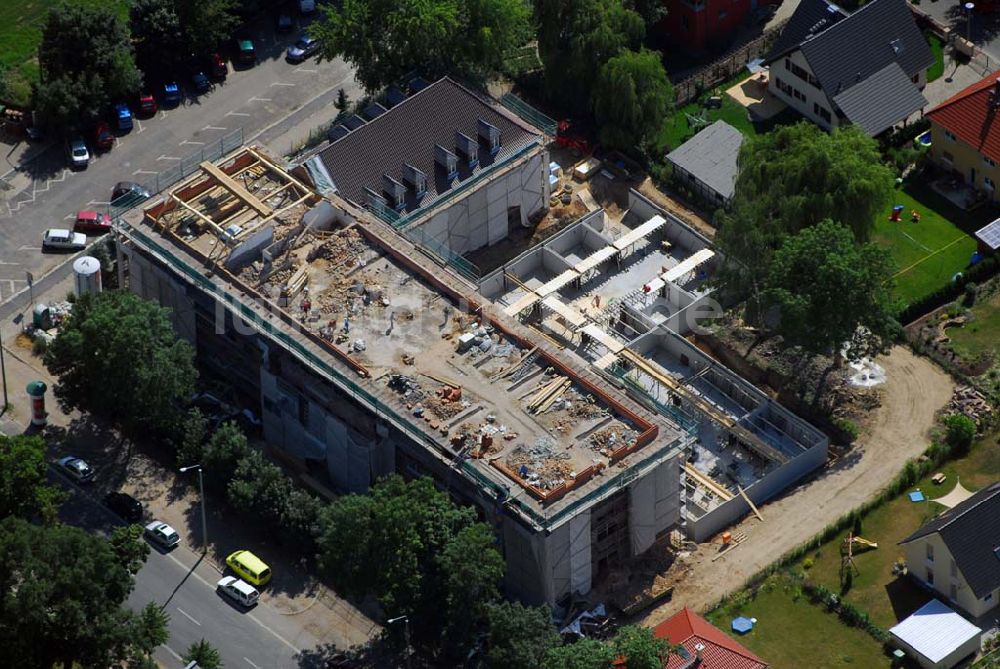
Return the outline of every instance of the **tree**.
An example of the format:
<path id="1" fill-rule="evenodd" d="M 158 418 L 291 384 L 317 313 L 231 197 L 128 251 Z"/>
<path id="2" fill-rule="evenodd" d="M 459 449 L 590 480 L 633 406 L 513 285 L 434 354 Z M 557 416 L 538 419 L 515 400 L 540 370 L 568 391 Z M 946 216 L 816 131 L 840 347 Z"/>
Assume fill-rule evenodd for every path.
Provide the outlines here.
<path id="1" fill-rule="evenodd" d="M 720 281 L 739 296 L 753 295 L 758 299 L 762 290 L 761 279 L 767 275 L 773 254 L 786 237 L 827 219 L 849 226 L 858 242 L 868 241 L 877 217 L 887 202 L 893 187 L 893 173 L 882 161 L 875 141 L 853 126 L 828 133 L 804 121 L 744 141 L 739 158 L 739 174 L 736 182 L 732 213 L 720 215 L 716 243 L 729 261 L 719 274 Z"/>
<path id="2" fill-rule="evenodd" d="M 943 422 L 946 429 L 946 441 L 956 455 L 967 454 L 971 447 L 977 431 L 977 427 L 975 421 L 968 417 L 962 414 L 953 414 L 944 418 Z"/>
<path id="3" fill-rule="evenodd" d="M 235 422 L 230 421 L 221 425 L 210 438 L 204 449 L 201 462 L 206 480 L 210 486 L 218 490 L 225 490 L 229 482 L 233 477 L 239 462 L 252 452 L 242 431 Z"/>
<path id="4" fill-rule="evenodd" d="M 188 51 L 203 54 L 214 52 L 232 36 L 240 21 L 236 11 L 237 7 L 235 0 L 174 0 L 175 9 Z"/>
<path id="5" fill-rule="evenodd" d="M 415 70 L 433 77 L 453 72 L 482 77 L 499 70 L 506 52 L 530 39 L 530 13 L 523 0 L 344 0 L 340 7 L 324 7 L 324 19 L 310 28 L 323 42 L 323 56 L 330 59 L 341 57 L 356 68 L 356 77 L 367 92 L 373 92 L 404 77 Z"/>
<path id="6" fill-rule="evenodd" d="M 119 526 L 114 528 L 109 539 L 109 544 L 121 563 L 131 575 L 137 574 L 147 559 L 150 552 L 150 546 L 142 539 L 143 529 L 138 523 L 125 526 Z"/>
<path id="7" fill-rule="evenodd" d="M 346 112 L 349 105 L 349 100 L 344 88 L 338 88 L 337 98 L 334 105 L 338 112 L 342 114 Z"/>
<path id="8" fill-rule="evenodd" d="M 461 631 L 466 623 L 454 617 L 474 617 L 484 602 L 496 592 L 490 580 L 498 574 L 499 555 L 486 539 L 488 530 L 477 530 L 473 508 L 455 506 L 447 494 L 436 489 L 428 477 L 406 482 L 398 476 L 391 476 L 377 483 L 368 495 L 348 495 L 327 508 L 320 520 L 320 533 L 317 541 L 320 567 L 340 591 L 357 596 L 373 593 L 388 616 L 409 615 L 414 634 L 430 642 L 437 640 L 442 630 Z M 460 653 L 462 639 L 449 639 L 449 653 Z M 450 577 L 457 572 L 468 578 L 470 583 L 458 583 Z M 461 596 L 478 597 L 481 601 L 464 601 L 464 607 L 457 605 Z"/>
<path id="9" fill-rule="evenodd" d="M 150 601 L 135 617 L 133 621 L 131 636 L 133 647 L 130 662 L 130 669 L 139 669 L 147 666 L 153 652 L 156 648 L 167 641 L 169 637 L 168 626 L 170 617 L 159 604 Z"/>
<path id="10" fill-rule="evenodd" d="M 549 649 L 542 664 L 542 669 L 613 669 L 613 663 L 616 656 L 613 648 L 609 645 L 598 640 L 589 638 L 583 638 L 573 643 L 555 647 Z"/>
<path id="11" fill-rule="evenodd" d="M 181 404 L 194 391 L 195 374 L 192 346 L 175 335 L 167 316 L 168 311 L 125 290 L 84 295 L 77 300 L 72 313 L 46 352 L 44 362 L 50 373 L 59 378 L 53 392 L 64 410 L 79 409 L 103 416 L 121 429 L 126 436 L 133 437 L 144 432 L 162 432 L 179 420 Z"/>
<path id="12" fill-rule="evenodd" d="M 446 632 L 447 639 L 446 648 L 462 648 L 470 644 L 477 627 L 487 619 L 487 604 L 500 598 L 499 586 L 504 574 L 505 564 L 501 555 L 496 549 L 497 540 L 491 528 L 483 523 L 477 523 L 460 530 L 445 546 L 439 560 L 441 571 L 444 575 L 449 628 Z"/>
<path id="13" fill-rule="evenodd" d="M 48 464 L 45 459 L 45 442 L 40 436 L 0 436 L 0 517 L 4 518 L 14 516 L 29 519 L 37 513 L 49 524 L 57 519 L 58 507 L 63 497 L 59 490 L 46 484 Z"/>
<path id="14" fill-rule="evenodd" d="M 196 661 L 200 669 L 220 669 L 223 665 L 219 652 L 204 639 L 199 641 L 192 643 L 183 656 L 183 662 L 188 663 Z"/>
<path id="15" fill-rule="evenodd" d="M 176 439 L 176 461 L 179 466 L 185 466 L 202 461 L 204 454 L 208 437 L 208 420 L 198 408 L 191 408 L 185 415 L 181 427 L 180 434 Z"/>
<path id="16" fill-rule="evenodd" d="M 654 637 L 652 629 L 633 625 L 628 625 L 619 629 L 612 643 L 615 652 L 617 656 L 626 658 L 626 666 L 630 669 L 662 669 L 666 664 L 671 647 L 670 643 L 665 639 Z"/>
<path id="17" fill-rule="evenodd" d="M 593 102 L 595 119 L 600 130 L 600 141 L 609 147 L 627 150 L 643 146 L 653 134 L 659 131 L 673 101 L 673 90 L 658 52 L 643 49 L 638 52 L 627 50 L 612 58 L 602 66 L 593 90 Z"/>
<path id="18" fill-rule="evenodd" d="M 65 126 L 79 131 L 81 120 L 92 120 L 114 101 L 128 97 L 137 92 L 142 83 L 142 74 L 136 67 L 127 28 L 111 10 L 102 6 L 62 3 L 47 14 L 38 53 L 42 82 L 36 91 L 37 108 L 52 129 L 61 131 Z M 67 97 L 70 92 L 76 97 Z"/>
<path id="19" fill-rule="evenodd" d="M 560 644 L 560 636 L 551 621 L 551 613 L 546 607 L 526 607 L 519 603 L 504 602 L 489 607 L 489 623 L 487 661 L 488 666 L 497 669 L 505 669 L 509 667 L 540 667 L 549 652 Z"/>
<path id="20" fill-rule="evenodd" d="M 251 450 L 238 461 L 227 488 L 228 499 L 235 508 L 248 509 L 267 521 L 278 524 L 287 506 L 292 487 L 291 481 L 277 465 L 265 459 L 261 451 Z"/>
<path id="21" fill-rule="evenodd" d="M 130 23 L 137 61 L 147 75 L 154 73 L 164 75 L 179 64 L 180 57 L 184 52 L 185 39 L 174 0 L 132 0 L 130 7 Z"/>
<path id="22" fill-rule="evenodd" d="M 0 593 L 0 640 L 6 657 L 19 659 L 21 666 L 49 668 L 58 663 L 68 668 L 75 662 L 82 666 L 115 666 L 129 656 L 133 642 L 134 614 L 121 606 L 133 588 L 133 579 L 110 543 L 79 528 L 64 525 L 36 526 L 16 517 L 0 521 Z"/>
<path id="23" fill-rule="evenodd" d="M 839 358 L 843 345 L 848 344 L 847 355 L 853 360 L 884 351 L 897 333 L 898 326 L 892 316 L 891 283 L 892 274 L 891 261 L 886 252 L 873 244 L 856 245 L 851 230 L 829 219 L 788 238 L 774 256 L 767 280 L 767 303 L 777 308 L 780 320 L 775 329 L 789 346 L 799 346 L 811 353 L 832 353 Z"/>
<path id="24" fill-rule="evenodd" d="M 637 47 L 646 33 L 642 16 L 630 10 L 617 0 L 535 0 L 535 13 L 538 26 L 538 49 L 544 67 L 546 84 L 550 100 L 564 109 L 579 114 L 590 106 L 593 83 L 603 65 L 626 49 Z"/>

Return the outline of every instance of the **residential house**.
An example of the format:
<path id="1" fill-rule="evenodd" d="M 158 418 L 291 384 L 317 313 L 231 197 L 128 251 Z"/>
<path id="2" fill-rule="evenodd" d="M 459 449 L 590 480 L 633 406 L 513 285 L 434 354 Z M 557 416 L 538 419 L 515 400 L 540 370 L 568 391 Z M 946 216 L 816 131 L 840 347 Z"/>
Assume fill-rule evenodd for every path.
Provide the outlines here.
<path id="1" fill-rule="evenodd" d="M 768 663 L 754 654 L 690 609 L 685 608 L 653 629 L 654 637 L 665 639 L 673 645 L 680 647 L 680 652 L 671 653 L 665 669 L 687 669 L 695 667 L 703 667 L 713 669 L 767 669 Z"/>
<path id="2" fill-rule="evenodd" d="M 671 152 L 666 157 L 667 162 L 672 166 L 674 178 L 679 182 L 694 190 L 699 196 L 718 207 L 727 207 L 733 197 L 737 172 L 737 160 L 744 138 L 741 132 L 723 121 L 719 120 L 700 131 L 693 137 Z"/>
<path id="3" fill-rule="evenodd" d="M 925 114 L 931 123 L 931 155 L 938 164 L 961 175 L 965 182 L 984 193 L 992 200 L 997 200 L 997 185 L 1000 181 L 1000 124 L 997 120 L 997 114 L 1000 109 L 1000 70 L 959 92 Z"/>
<path id="4" fill-rule="evenodd" d="M 747 21 L 750 14 L 757 5 L 756 0 L 666 0 L 667 13 L 659 26 L 671 44 L 686 53 L 703 53 L 713 48 L 718 48 L 729 42 L 739 27 Z"/>
<path id="5" fill-rule="evenodd" d="M 873 0 L 851 14 L 826 0 L 802 0 L 765 61 L 770 67 L 769 89 L 776 97 L 824 129 L 831 129 L 853 123 L 870 135 L 875 136 L 904 121 L 928 103 L 921 92 L 926 84 L 926 70 L 935 62 L 930 47 L 918 28 L 906 0 Z"/>
<path id="6" fill-rule="evenodd" d="M 995 607 L 1000 597 L 1000 482 L 996 482 L 928 522 L 900 543 L 904 548 L 909 574 L 914 578 L 975 618 L 982 616 Z"/>

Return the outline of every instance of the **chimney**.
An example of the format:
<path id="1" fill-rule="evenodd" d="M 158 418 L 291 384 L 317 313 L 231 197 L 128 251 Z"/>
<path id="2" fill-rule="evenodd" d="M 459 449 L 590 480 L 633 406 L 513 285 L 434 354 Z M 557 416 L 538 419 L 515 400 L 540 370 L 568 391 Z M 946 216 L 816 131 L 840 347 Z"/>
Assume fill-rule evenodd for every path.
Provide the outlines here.
<path id="1" fill-rule="evenodd" d="M 388 201 L 392 204 L 393 208 L 399 210 L 405 205 L 406 186 L 387 174 L 383 174 L 382 179 L 382 190 L 387 196 Z"/>
<path id="2" fill-rule="evenodd" d="M 700 664 L 703 658 L 702 656 L 705 649 L 705 646 L 700 642 L 695 645 L 695 653 L 696 663 Z"/>
<path id="3" fill-rule="evenodd" d="M 495 155 L 499 152 L 501 147 L 500 142 L 500 129 L 480 118 L 477 121 L 477 132 L 480 139 L 485 145 L 489 147 L 491 155 Z"/>
<path id="4" fill-rule="evenodd" d="M 404 163 L 403 168 L 403 181 L 414 189 L 415 197 L 419 200 L 426 193 L 427 187 L 427 177 L 425 173 L 408 163 Z"/>
<path id="5" fill-rule="evenodd" d="M 479 146 L 477 141 L 459 131 L 455 131 L 455 144 L 459 153 L 463 154 L 466 158 L 470 168 L 475 167 L 478 163 L 478 150 Z"/>
<path id="6" fill-rule="evenodd" d="M 435 163 L 445 171 L 450 181 L 458 177 L 457 156 L 451 151 L 445 148 L 439 144 L 435 144 L 434 151 L 434 155 Z"/>

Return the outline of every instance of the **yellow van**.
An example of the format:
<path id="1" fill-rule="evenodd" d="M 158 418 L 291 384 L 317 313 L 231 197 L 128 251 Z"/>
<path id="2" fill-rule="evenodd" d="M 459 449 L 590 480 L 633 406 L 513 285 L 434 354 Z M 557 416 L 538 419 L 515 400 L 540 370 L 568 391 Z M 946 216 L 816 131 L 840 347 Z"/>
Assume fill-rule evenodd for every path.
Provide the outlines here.
<path id="1" fill-rule="evenodd" d="M 230 554 L 226 559 L 227 566 L 243 579 L 256 586 L 262 586 L 269 582 L 271 575 L 271 569 L 263 561 L 248 550 L 239 550 Z"/>

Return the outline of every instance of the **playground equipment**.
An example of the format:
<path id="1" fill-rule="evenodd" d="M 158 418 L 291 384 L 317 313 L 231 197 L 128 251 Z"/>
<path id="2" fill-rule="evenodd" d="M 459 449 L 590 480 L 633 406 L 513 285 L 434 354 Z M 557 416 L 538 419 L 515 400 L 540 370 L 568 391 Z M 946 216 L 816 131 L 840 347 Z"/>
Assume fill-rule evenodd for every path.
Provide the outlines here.
<path id="1" fill-rule="evenodd" d="M 854 552 L 859 553 L 870 550 L 874 550 L 878 548 L 878 543 L 863 538 L 859 536 L 853 536 L 851 540 Z"/>
<path id="2" fill-rule="evenodd" d="M 889 221 L 894 222 L 900 222 L 901 216 L 904 209 L 904 205 L 894 205 L 892 211 L 892 213 L 889 218 Z"/>

